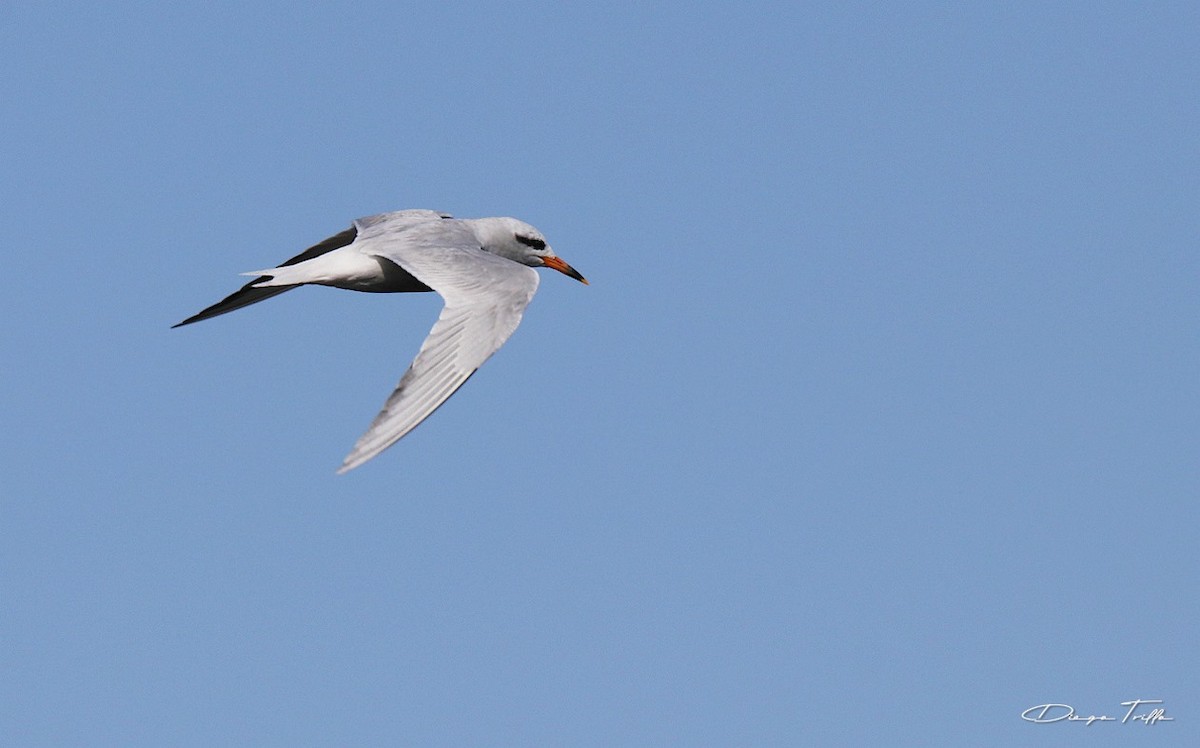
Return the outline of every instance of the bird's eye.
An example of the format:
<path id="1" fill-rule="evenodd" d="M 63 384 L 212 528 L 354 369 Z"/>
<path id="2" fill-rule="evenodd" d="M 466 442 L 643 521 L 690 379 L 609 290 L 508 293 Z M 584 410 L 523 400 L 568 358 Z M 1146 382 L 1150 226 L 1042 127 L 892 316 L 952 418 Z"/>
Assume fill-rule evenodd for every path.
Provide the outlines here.
<path id="1" fill-rule="evenodd" d="M 530 247 L 536 250 L 545 250 L 546 244 L 544 240 L 523 235 L 517 234 L 515 237 L 517 241 Z"/>

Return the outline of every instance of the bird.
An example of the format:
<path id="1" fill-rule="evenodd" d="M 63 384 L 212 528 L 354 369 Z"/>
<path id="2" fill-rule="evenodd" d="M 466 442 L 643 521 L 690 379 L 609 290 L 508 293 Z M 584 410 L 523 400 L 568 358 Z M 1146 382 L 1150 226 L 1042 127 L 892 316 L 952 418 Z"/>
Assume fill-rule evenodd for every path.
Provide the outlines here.
<path id="1" fill-rule="evenodd" d="M 340 475 L 372 459 L 413 430 L 459 389 L 515 331 L 540 282 L 536 267 L 551 268 L 587 285 L 585 277 L 556 255 L 541 232 L 529 224 L 511 217 L 457 219 L 447 213 L 424 209 L 406 209 L 355 219 L 350 227 L 272 268 L 241 274 L 255 278 L 229 296 L 171 327 L 178 328 L 234 311 L 304 285 L 320 285 L 356 291 L 389 293 L 436 292 L 443 298 L 444 306 L 418 353 L 372 423 L 350 451 L 337 471 Z"/>

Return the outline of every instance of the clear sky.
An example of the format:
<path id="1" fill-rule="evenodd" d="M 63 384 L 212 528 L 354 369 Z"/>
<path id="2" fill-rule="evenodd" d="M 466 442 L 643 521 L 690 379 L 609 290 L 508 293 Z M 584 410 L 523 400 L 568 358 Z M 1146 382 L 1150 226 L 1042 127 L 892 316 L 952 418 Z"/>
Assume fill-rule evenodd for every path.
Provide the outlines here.
<path id="1" fill-rule="evenodd" d="M 0 224 L 5 242 L 0 390 L 0 743 L 7 746 L 692 745 L 1199 745 L 1200 479 L 1200 5 L 1183 3 L 420 3 L 6 3 L 0 4 Z M 374 212 L 425 207 L 465 216 L 514 215 L 535 225 L 592 286 L 549 272 L 516 335 L 453 399 L 400 444 L 346 477 L 333 473 L 403 372 L 439 311 L 438 297 L 306 289 L 182 330 L 168 328 L 244 283 L 237 273 L 270 266 Z M 1032 724 L 1020 717 L 1032 705 L 1068 703 L 1082 716 L 1122 716 L 1126 699 L 1162 699 L 1171 723 Z"/>

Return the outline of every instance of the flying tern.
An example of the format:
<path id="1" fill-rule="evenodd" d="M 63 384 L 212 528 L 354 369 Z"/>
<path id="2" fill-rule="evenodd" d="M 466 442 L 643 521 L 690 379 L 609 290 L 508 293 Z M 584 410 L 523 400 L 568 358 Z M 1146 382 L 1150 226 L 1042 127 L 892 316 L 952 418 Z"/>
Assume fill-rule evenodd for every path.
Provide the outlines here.
<path id="1" fill-rule="evenodd" d="M 173 326 L 178 327 L 218 316 L 267 299 L 302 285 L 314 284 L 365 292 L 437 292 L 445 300 L 443 309 L 417 355 L 366 432 L 359 439 L 337 472 L 344 473 L 370 460 L 411 431 L 443 403 L 513 334 L 538 286 L 539 276 L 533 268 L 549 267 L 586 284 L 586 278 L 555 254 L 541 233 L 530 224 L 508 217 L 460 219 L 433 210 L 403 210 L 356 219 L 350 227 L 273 268 L 243 274 L 256 278 L 226 298 Z"/>

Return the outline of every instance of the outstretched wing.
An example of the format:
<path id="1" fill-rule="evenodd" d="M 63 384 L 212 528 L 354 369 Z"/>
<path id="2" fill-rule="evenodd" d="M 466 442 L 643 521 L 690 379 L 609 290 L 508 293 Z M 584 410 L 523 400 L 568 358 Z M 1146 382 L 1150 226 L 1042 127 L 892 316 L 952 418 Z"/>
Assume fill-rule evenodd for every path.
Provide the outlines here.
<path id="1" fill-rule="evenodd" d="M 469 228 L 458 222 L 444 221 L 429 227 L 417 227 L 405 233 L 403 241 L 390 241 L 382 234 L 374 246 L 365 244 L 363 251 L 393 261 L 445 298 L 444 308 L 417 355 L 376 418 L 345 459 L 338 473 L 343 473 L 366 462 L 403 437 L 443 404 L 514 332 L 538 285 L 538 274 L 531 268 L 481 250 Z"/>
<path id="2" fill-rule="evenodd" d="M 296 287 L 292 285 L 260 287 L 255 285 L 264 281 L 262 276 L 246 284 L 229 296 L 173 326 L 175 328 L 212 318 L 270 298 Z M 357 228 L 353 226 L 311 247 L 280 265 L 285 266 L 296 264 L 348 245 L 354 241 L 357 235 Z"/>
<path id="3" fill-rule="evenodd" d="M 386 222 L 394 232 L 422 222 L 451 218 L 449 214 L 423 209 L 412 209 L 388 213 L 357 220 L 351 227 L 307 249 L 279 265 L 283 267 L 295 265 L 349 245 L 357 239 L 360 228 Z M 298 285 L 257 286 L 270 276 L 256 278 L 225 298 L 171 327 L 175 328 L 212 318 L 265 300 L 290 290 Z"/>

